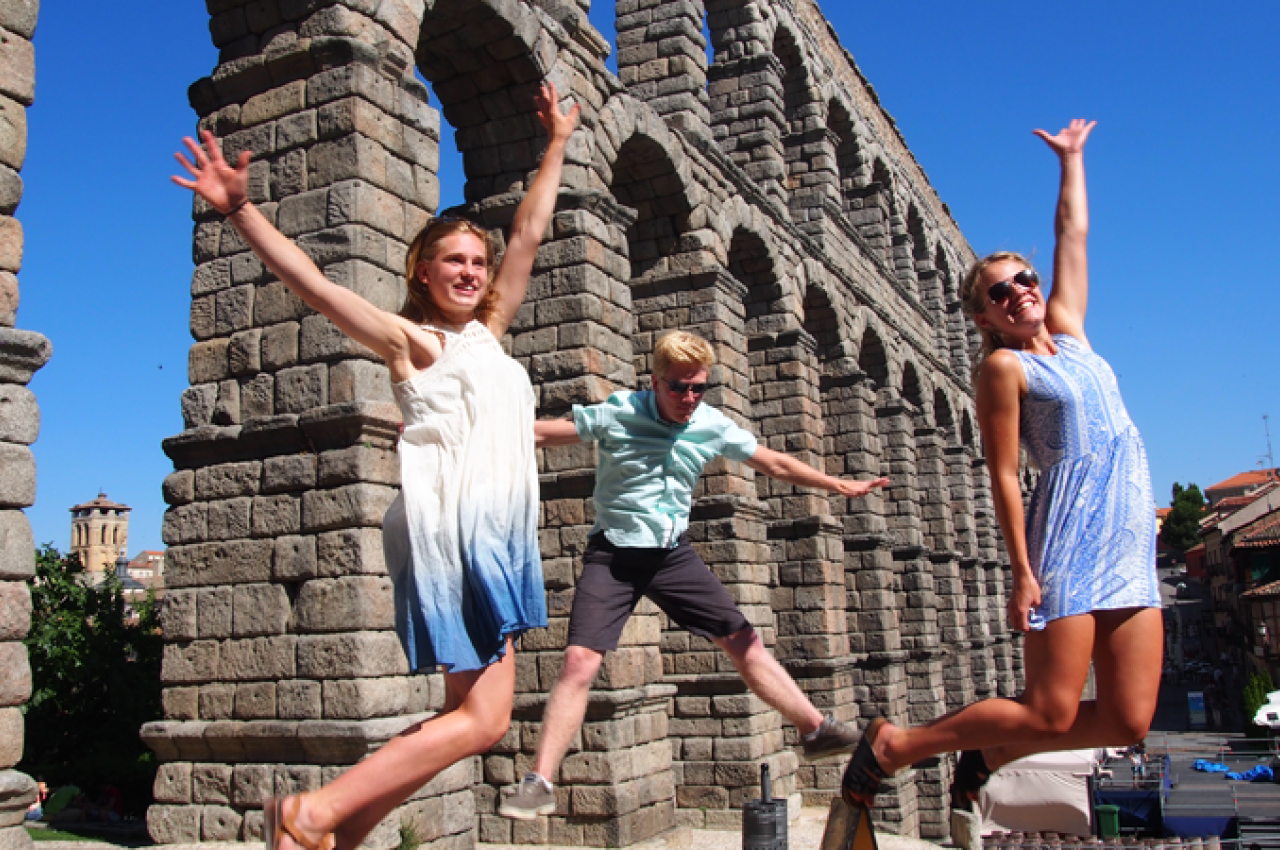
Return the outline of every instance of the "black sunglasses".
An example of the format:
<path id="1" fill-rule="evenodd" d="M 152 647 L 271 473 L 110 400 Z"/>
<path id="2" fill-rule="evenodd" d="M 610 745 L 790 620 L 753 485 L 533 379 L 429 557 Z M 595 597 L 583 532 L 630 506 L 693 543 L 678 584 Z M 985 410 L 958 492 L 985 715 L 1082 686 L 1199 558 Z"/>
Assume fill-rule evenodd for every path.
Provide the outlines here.
<path id="1" fill-rule="evenodd" d="M 695 396 L 700 396 L 706 393 L 710 385 L 706 382 L 692 383 L 680 381 L 669 381 L 664 378 L 660 379 L 667 387 L 669 392 L 677 396 L 683 396 L 688 392 L 692 392 Z"/>
<path id="2" fill-rule="evenodd" d="M 1015 283 L 1027 290 L 1033 289 L 1038 287 L 1040 280 L 1038 273 L 1034 269 L 1028 268 L 1017 273 L 1011 278 L 992 284 L 987 291 L 987 296 L 992 303 L 998 305 L 1007 302 L 1013 294 L 1013 287 Z"/>

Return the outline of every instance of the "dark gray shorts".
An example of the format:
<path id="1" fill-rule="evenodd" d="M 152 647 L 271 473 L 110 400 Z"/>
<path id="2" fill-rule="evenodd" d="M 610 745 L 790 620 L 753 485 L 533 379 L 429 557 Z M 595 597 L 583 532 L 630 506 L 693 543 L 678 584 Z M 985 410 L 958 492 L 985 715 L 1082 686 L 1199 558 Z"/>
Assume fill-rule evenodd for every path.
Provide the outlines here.
<path id="1" fill-rule="evenodd" d="M 617 547 L 599 532 L 589 538 L 582 574 L 577 583 L 569 624 L 568 644 L 606 652 L 616 649 L 624 627 L 641 597 L 648 597 L 671 619 L 693 634 L 708 638 L 725 638 L 751 626 L 716 577 L 684 538 L 674 549 Z"/>

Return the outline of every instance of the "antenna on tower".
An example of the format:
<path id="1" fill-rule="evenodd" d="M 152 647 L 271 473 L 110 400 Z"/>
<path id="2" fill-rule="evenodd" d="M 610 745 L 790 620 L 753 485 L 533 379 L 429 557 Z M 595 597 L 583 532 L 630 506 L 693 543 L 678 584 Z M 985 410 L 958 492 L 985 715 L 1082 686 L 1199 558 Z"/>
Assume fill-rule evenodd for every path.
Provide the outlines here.
<path id="1" fill-rule="evenodd" d="M 1268 469 L 1275 469 L 1275 463 L 1272 448 L 1269 430 L 1269 415 L 1263 413 L 1262 417 L 1264 424 L 1264 431 L 1266 438 L 1266 444 L 1267 450 L 1264 456 L 1267 462 Z"/>

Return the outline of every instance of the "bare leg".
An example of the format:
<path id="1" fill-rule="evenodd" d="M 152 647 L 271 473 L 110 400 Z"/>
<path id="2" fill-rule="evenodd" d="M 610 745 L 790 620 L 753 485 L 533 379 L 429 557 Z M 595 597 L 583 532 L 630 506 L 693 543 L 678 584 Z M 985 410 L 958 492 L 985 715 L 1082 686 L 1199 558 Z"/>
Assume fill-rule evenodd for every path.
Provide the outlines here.
<path id="1" fill-rule="evenodd" d="M 326 833 L 335 832 L 338 850 L 354 850 L 367 833 L 408 796 L 444 769 L 466 757 L 487 751 L 504 736 L 510 724 L 515 678 L 514 649 L 509 639 L 503 658 L 483 670 L 445 674 L 447 697 L 445 711 L 402 732 L 328 785 L 300 798 L 295 824 L 306 837 L 317 840 Z"/>
<path id="2" fill-rule="evenodd" d="M 1028 634 L 1025 645 L 1027 679 L 1025 691 L 1016 699 L 988 699 L 948 714 L 923 726 L 907 729 L 887 725 L 877 737 L 873 748 L 880 765 L 889 773 L 930 756 L 960 749 L 982 749 L 993 769 L 1019 757 L 1043 751 L 1127 743 L 1144 734 L 1154 712 L 1163 642 L 1161 612 L 1157 609 L 1128 609 L 1075 616 L 1052 621 L 1045 630 Z M 1079 701 L 1092 656 L 1096 663 L 1101 703 Z"/>
<path id="3" fill-rule="evenodd" d="M 1052 751 L 1102 746 L 1128 746 L 1145 738 L 1157 705 L 1163 654 L 1163 621 L 1160 609 L 1096 612 L 1097 632 L 1094 655 L 1098 700 L 1081 702 L 1075 721 L 1064 735 L 1050 742 Z M 1013 760 L 1047 750 L 1045 745 L 1025 744 L 984 749 L 984 760 L 993 771 Z"/>
<path id="4" fill-rule="evenodd" d="M 713 642 L 728 654 L 748 687 L 761 699 L 780 713 L 797 728 L 802 735 L 811 733 L 821 725 L 823 718 L 787 672 L 763 645 L 753 628 L 749 627 L 725 638 L 714 639 Z"/>
<path id="5" fill-rule="evenodd" d="M 564 665 L 549 698 L 541 726 L 538 746 L 532 770 L 549 781 L 554 777 L 574 735 L 581 725 L 585 716 L 591 684 L 602 663 L 603 654 L 593 649 L 570 645 L 566 650 Z"/>

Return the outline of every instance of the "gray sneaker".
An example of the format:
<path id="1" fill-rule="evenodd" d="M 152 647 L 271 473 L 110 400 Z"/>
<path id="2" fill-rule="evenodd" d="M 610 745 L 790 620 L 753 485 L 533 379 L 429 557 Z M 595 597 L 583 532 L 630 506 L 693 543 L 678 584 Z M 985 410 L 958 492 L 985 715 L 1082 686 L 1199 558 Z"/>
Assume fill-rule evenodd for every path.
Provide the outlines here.
<path id="1" fill-rule="evenodd" d="M 555 813 L 556 803 L 554 788 L 551 783 L 537 773 L 530 772 L 525 775 L 512 794 L 507 795 L 502 799 L 499 809 L 501 815 L 509 818 L 521 820 L 532 820 L 541 815 L 549 815 Z"/>
<path id="2" fill-rule="evenodd" d="M 853 749 L 859 739 L 856 729 L 836 719 L 831 715 L 826 715 L 818 729 L 801 737 L 804 759 L 814 760 L 847 752 Z"/>

